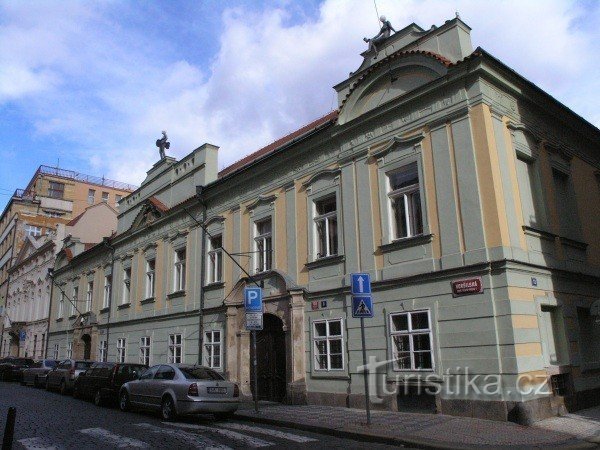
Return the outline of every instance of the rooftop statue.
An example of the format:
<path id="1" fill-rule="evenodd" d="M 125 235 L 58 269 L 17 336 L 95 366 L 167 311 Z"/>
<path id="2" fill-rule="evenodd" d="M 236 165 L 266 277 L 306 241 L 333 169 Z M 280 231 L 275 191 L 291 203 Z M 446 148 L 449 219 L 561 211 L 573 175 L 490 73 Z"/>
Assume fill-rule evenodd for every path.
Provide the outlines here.
<path id="1" fill-rule="evenodd" d="M 365 37 L 363 40 L 369 44 L 369 51 L 374 50 L 377 54 L 377 46 L 382 43 L 390 37 L 392 30 L 395 34 L 396 31 L 391 24 L 383 14 L 380 18 L 382 25 L 380 32 L 377 35 L 370 39 Z"/>
<path id="2" fill-rule="evenodd" d="M 169 149 L 170 147 L 170 142 L 168 142 L 168 138 L 166 132 L 167 131 L 162 131 L 162 136 L 164 136 L 156 141 L 156 145 L 159 149 L 160 157 L 161 160 L 165 158 L 165 149 Z"/>

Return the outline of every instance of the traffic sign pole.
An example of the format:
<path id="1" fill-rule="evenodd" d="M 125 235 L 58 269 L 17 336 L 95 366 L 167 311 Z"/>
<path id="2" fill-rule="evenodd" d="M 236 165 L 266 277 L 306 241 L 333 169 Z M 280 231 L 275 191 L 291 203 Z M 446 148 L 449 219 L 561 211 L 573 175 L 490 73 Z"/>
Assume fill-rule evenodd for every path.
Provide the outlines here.
<path id="1" fill-rule="evenodd" d="M 369 381 L 369 372 L 367 364 L 366 345 L 365 333 L 364 326 L 364 318 L 362 317 L 360 318 L 361 328 L 362 352 L 363 360 L 364 373 L 365 395 L 366 410 L 367 420 L 367 425 L 371 424 L 370 404 Z"/>
<path id="2" fill-rule="evenodd" d="M 255 412 L 257 413 L 259 412 L 258 399 L 258 390 L 257 367 L 257 341 L 256 330 L 252 330 L 253 350 L 253 361 L 254 383 L 254 394 Z"/>

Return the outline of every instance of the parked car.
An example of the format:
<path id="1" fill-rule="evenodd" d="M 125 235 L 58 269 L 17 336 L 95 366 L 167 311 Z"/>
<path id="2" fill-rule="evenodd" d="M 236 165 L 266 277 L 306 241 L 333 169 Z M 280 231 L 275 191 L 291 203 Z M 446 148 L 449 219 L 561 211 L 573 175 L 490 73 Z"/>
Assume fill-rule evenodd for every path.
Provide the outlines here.
<path id="1" fill-rule="evenodd" d="M 33 359 L 27 358 L 17 358 L 6 358 L 4 361 L 0 362 L 0 381 L 11 381 L 13 380 L 20 381 L 22 375 L 22 371 L 26 368 L 34 364 Z"/>
<path id="2" fill-rule="evenodd" d="M 99 362 L 91 365 L 89 369 L 79 375 L 74 384 L 73 391 L 73 396 L 77 398 L 92 399 L 98 407 L 107 401 L 116 403 L 121 386 L 126 382 L 137 379 L 148 367 L 141 364 L 115 363 L 107 362 Z"/>
<path id="3" fill-rule="evenodd" d="M 67 359 L 62 361 L 52 370 L 47 374 L 46 385 L 46 390 L 58 389 L 63 396 L 72 391 L 74 383 L 78 376 L 89 368 L 95 361 L 88 361 Z"/>
<path id="4" fill-rule="evenodd" d="M 218 418 L 226 418 L 232 415 L 239 407 L 239 388 L 237 384 L 226 380 L 218 373 L 211 369 L 203 366 L 176 364 L 160 364 L 147 369 L 138 379 L 124 384 L 119 392 L 119 406 L 121 410 L 126 411 L 130 409 L 148 409 L 160 411 L 163 420 L 173 420 L 179 415 L 186 415 L 202 413 L 212 413 Z"/>
<path id="5" fill-rule="evenodd" d="M 46 360 L 36 361 L 34 365 L 24 370 L 21 383 L 24 385 L 28 385 L 30 384 L 35 387 L 46 387 L 46 379 L 47 373 L 53 369 L 58 365 L 58 361 L 50 359 L 44 359 Z"/>

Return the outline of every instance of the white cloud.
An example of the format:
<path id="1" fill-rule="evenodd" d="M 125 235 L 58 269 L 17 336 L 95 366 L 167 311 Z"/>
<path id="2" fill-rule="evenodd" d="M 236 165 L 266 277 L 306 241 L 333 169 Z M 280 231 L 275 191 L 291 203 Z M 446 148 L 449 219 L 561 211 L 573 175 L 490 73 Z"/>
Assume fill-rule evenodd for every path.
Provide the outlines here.
<path id="1" fill-rule="evenodd" d="M 303 22 L 290 25 L 290 14 L 284 9 L 253 11 L 241 7 L 224 10 L 220 36 L 205 35 L 205 39 L 219 39 L 220 51 L 208 62 L 169 56 L 168 49 L 186 42 L 169 42 L 167 33 L 162 39 L 151 38 L 115 20 L 109 4 L 71 3 L 10 3 L 0 7 L 7 20 L 0 23 L 0 48 L 11 50 L 0 55 L 0 102 L 15 102 L 27 112 L 40 135 L 67 137 L 76 153 L 99 172 L 120 180 L 139 183 L 158 155 L 153 143 L 162 129 L 168 130 L 173 152 L 179 158 L 206 141 L 221 146 L 220 166 L 230 163 L 338 106 L 332 87 L 359 66 L 365 45 L 361 38 L 378 32 L 377 16 L 370 1 L 328 0 L 321 5 L 319 14 L 303 18 Z M 487 2 L 463 0 L 450 3 L 441 0 L 409 1 L 379 0 L 379 14 L 386 14 L 397 29 L 414 21 L 425 28 L 454 16 L 455 7 L 472 28 L 473 45 L 481 46 L 587 118 L 599 124 L 598 103 L 598 27 L 588 23 L 600 24 L 599 8 L 584 9 L 567 1 L 521 1 Z"/>

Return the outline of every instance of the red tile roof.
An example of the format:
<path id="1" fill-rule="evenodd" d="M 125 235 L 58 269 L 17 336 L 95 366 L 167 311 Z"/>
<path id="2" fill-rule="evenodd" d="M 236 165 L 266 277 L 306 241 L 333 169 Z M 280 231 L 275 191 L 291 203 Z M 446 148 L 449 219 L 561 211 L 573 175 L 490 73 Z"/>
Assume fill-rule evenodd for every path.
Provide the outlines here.
<path id="1" fill-rule="evenodd" d="M 281 138 L 262 148 L 234 163 L 220 171 L 218 175 L 221 178 L 231 173 L 240 169 L 254 161 L 273 152 L 278 148 L 290 142 L 323 125 L 336 120 L 339 112 L 335 110 L 324 116 Z"/>
<path id="2" fill-rule="evenodd" d="M 164 212 L 170 209 L 159 200 L 155 197 L 153 196 L 148 199 L 148 200 L 151 204 L 157 208 L 160 212 Z"/>

